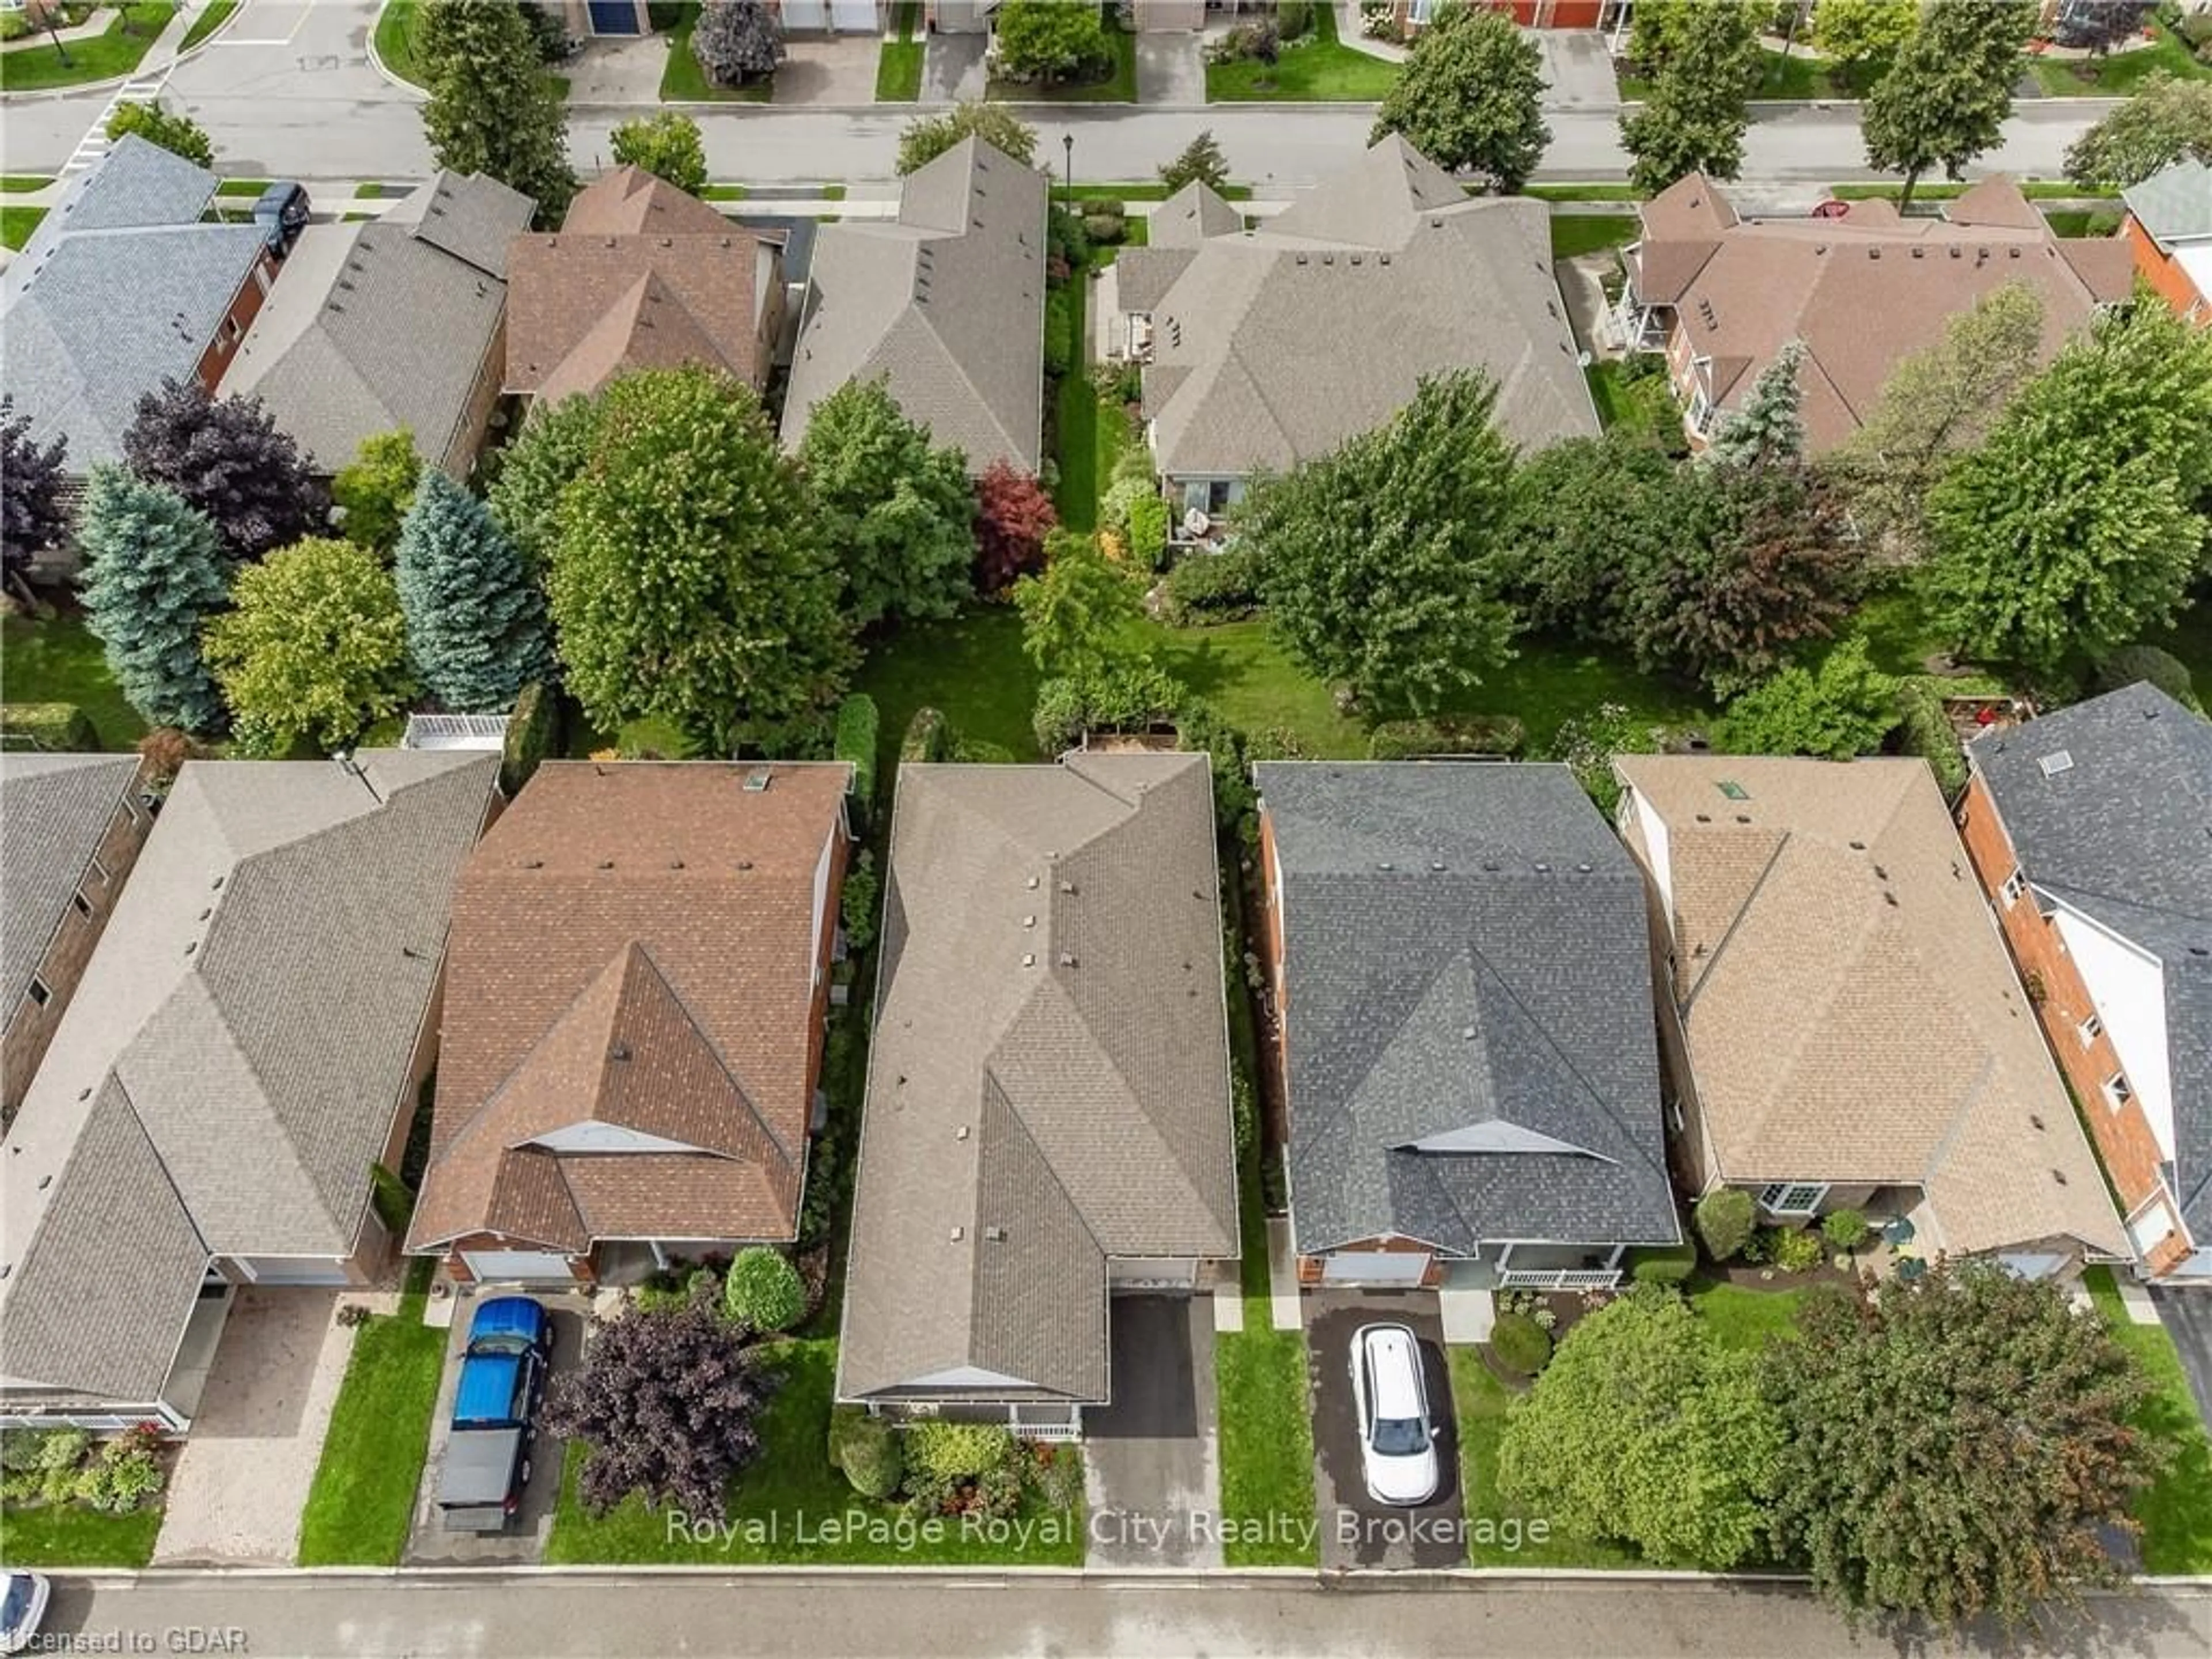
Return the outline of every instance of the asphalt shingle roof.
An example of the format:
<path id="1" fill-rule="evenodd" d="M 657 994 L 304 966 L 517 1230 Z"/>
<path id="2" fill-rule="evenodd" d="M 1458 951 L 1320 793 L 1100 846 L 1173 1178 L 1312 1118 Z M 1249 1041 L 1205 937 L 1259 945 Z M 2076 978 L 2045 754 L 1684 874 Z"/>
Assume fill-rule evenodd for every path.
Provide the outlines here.
<path id="1" fill-rule="evenodd" d="M 1302 1255 L 1395 1233 L 1468 1256 L 1485 1241 L 1673 1243 L 1679 1236 L 1665 1158 L 1643 878 L 1565 766 L 1269 762 L 1255 769 L 1279 872 L 1284 930 L 1292 1226 Z"/>
<path id="2" fill-rule="evenodd" d="M 858 1176 L 837 1394 L 846 1399 L 929 1393 L 1100 1402 L 1109 1393 L 1108 1258 L 1234 1256 L 1237 1237 L 1210 768 L 1198 754 L 1074 753 L 1055 766 L 902 766 L 892 826 L 880 984 Z"/>
<path id="3" fill-rule="evenodd" d="M 136 786 L 137 763 L 131 757 L 109 755 L 62 755 L 0 751 L 0 1005 L 12 1009 L 21 1002 L 121 801 Z"/>
<path id="4" fill-rule="evenodd" d="M 2212 167 L 2191 156 L 2186 156 L 2123 192 L 2124 203 L 2147 231 L 2164 246 L 2212 237 Z"/>
<path id="5" fill-rule="evenodd" d="M 2141 682 L 2042 717 L 2018 729 L 1979 737 L 1968 751 L 1993 798 L 2030 884 L 2157 957 L 2162 968 L 2174 1136 L 2173 1183 L 2185 1222 L 2199 1240 L 2212 1237 L 2212 726 L 2158 690 Z M 2071 763 L 2046 775 L 2041 762 L 2063 751 Z"/>

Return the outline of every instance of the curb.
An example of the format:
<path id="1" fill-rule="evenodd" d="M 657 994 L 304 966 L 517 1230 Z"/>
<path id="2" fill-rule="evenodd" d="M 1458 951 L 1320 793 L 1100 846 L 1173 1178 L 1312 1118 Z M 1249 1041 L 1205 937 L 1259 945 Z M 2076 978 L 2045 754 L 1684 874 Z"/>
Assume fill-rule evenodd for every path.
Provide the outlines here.
<path id="1" fill-rule="evenodd" d="M 427 99 L 427 91 L 416 84 L 398 76 L 386 65 L 375 47 L 377 27 L 392 0 L 385 0 L 385 4 L 380 6 L 367 32 L 364 43 L 367 60 L 375 74 L 388 84 L 418 99 Z"/>
<path id="2" fill-rule="evenodd" d="M 245 8 L 242 0 L 208 34 L 188 50 L 180 50 L 170 66 L 172 71 L 176 65 L 197 58 L 212 45 L 222 40 L 238 22 L 244 12 Z"/>

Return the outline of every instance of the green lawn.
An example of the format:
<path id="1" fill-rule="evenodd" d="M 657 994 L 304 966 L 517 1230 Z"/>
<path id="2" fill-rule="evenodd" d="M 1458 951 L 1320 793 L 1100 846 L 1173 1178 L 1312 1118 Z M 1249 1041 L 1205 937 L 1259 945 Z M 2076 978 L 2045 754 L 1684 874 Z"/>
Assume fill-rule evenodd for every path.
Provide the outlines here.
<path id="1" fill-rule="evenodd" d="M 729 1496 L 727 1520 L 734 1533 L 697 1540 L 685 1534 L 672 1538 L 671 1516 L 634 1495 L 605 1516 L 593 1517 L 583 1510 L 576 1487 L 587 1450 L 579 1443 L 569 1447 L 558 1510 L 544 1559 L 549 1565 L 670 1563 L 699 1565 L 1081 1565 L 1085 1541 L 1081 1514 L 1046 1510 L 1032 1494 L 1019 1517 L 996 1537 L 956 1518 L 941 1519 L 903 1543 L 890 1530 L 902 1516 L 898 1507 L 862 1498 L 826 1458 L 836 1350 L 834 1339 L 782 1342 L 769 1351 L 784 1377 L 761 1421 L 762 1458 L 736 1477 Z M 852 1527 L 855 1516 L 864 1517 L 880 1533 Z"/>
<path id="2" fill-rule="evenodd" d="M 1312 27 L 1307 37 L 1284 47 L 1275 65 L 1249 60 L 1206 66 L 1206 96 L 1209 101 L 1380 101 L 1395 82 L 1399 65 L 1343 45 L 1338 39 L 1333 8 L 1319 4 L 1311 9 Z"/>
<path id="3" fill-rule="evenodd" d="M 1068 285 L 1077 347 L 1076 368 L 1061 379 L 1057 392 L 1057 456 L 1060 470 L 1054 500 L 1062 524 L 1070 530 L 1087 533 L 1097 528 L 1098 501 L 1118 458 L 1132 441 L 1128 422 L 1120 409 L 1103 402 L 1088 377 L 1090 334 L 1087 306 L 1090 286 L 1086 272 L 1077 272 Z"/>
<path id="4" fill-rule="evenodd" d="M 926 45 L 917 30 L 920 0 L 901 0 L 896 9 L 895 39 L 886 39 L 881 46 L 875 94 L 876 101 L 912 101 L 918 98 L 922 78 Z"/>
<path id="5" fill-rule="evenodd" d="M 1498 1492 L 1498 1466 L 1505 1414 L 1514 1396 L 1492 1376 L 1474 1347 L 1457 1346 L 1446 1348 L 1458 1437 L 1463 1512 L 1471 1522 L 1488 1522 L 1469 1528 L 1469 1559 L 1472 1565 L 1620 1569 L 1639 1565 L 1637 1555 L 1625 1547 L 1554 1533 L 1547 1522 L 1519 1513 L 1505 1504 Z"/>
<path id="6" fill-rule="evenodd" d="M 21 251 L 49 210 L 42 207 L 0 207 L 0 244 L 13 251 Z"/>
<path id="7" fill-rule="evenodd" d="M 56 182 L 54 177 L 44 175 L 0 175 L 0 194 L 31 192 L 44 189 Z"/>
<path id="8" fill-rule="evenodd" d="M 1643 193 L 1632 185 L 1625 184 L 1583 183 L 1579 184 L 1550 185 L 1533 184 L 1525 186 L 1521 193 L 1537 199 L 1557 202 L 1614 202 L 1634 203 L 1644 199 Z M 1470 194 L 1483 194 L 1483 186 L 1470 185 L 1466 187 Z"/>
<path id="9" fill-rule="evenodd" d="M 1762 47 L 1760 77 L 1751 94 L 1754 99 L 1774 100 L 1847 100 L 1857 99 L 1883 74 L 1886 64 L 1875 61 L 1850 74 L 1831 61 L 1785 54 Z M 1641 101 L 1650 96 L 1651 82 L 1624 71 L 1616 75 L 1620 95 L 1624 102 Z"/>
<path id="10" fill-rule="evenodd" d="M 879 777 L 888 789 L 906 727 L 919 708 L 935 707 L 964 737 L 1003 746 L 1024 759 L 1038 760 L 1030 720 L 1039 676 L 1021 651 L 1021 621 L 1010 605 L 981 605 L 954 621 L 906 627 L 872 643 L 853 689 L 872 696 L 879 709 Z"/>
<path id="11" fill-rule="evenodd" d="M 135 71 L 155 40 L 171 20 L 176 8 L 169 0 L 140 0 L 118 10 L 104 33 L 66 43 L 69 62 L 64 63 L 50 40 L 41 48 L 23 48 L 0 54 L 0 91 L 16 92 L 83 84 L 126 76 Z"/>
<path id="12" fill-rule="evenodd" d="M 1802 1287 L 1754 1291 L 1723 1282 L 1692 1281 L 1687 1287 L 1690 1304 L 1727 1346 L 1753 1352 L 1763 1347 L 1770 1339 L 1786 1334 L 1792 1327 L 1806 1293 Z M 1787 1282 L 1778 1274 L 1778 1285 Z"/>
<path id="13" fill-rule="evenodd" d="M 694 3 L 682 5 L 681 15 L 668 33 L 669 52 L 659 91 L 661 102 L 707 101 L 769 102 L 773 88 L 773 76 L 735 88 L 713 86 L 690 49 L 690 38 L 699 17 L 700 4 Z"/>
<path id="14" fill-rule="evenodd" d="M 2021 180 L 2021 193 L 2031 200 L 2064 200 L 2118 198 L 2118 190 L 2109 187 L 2082 188 L 2066 181 Z M 1828 186 L 1827 193 L 1837 200 L 1852 200 L 1898 198 L 1904 189 L 1900 181 L 1833 183 Z M 1914 188 L 1915 203 L 1955 200 L 1972 187 L 1967 184 L 1924 179 Z"/>
<path id="15" fill-rule="evenodd" d="M 2135 1355 L 2156 1390 L 2137 1418 L 2138 1428 L 2173 1450 L 2173 1462 L 2137 1501 L 2135 1514 L 2144 1528 L 2142 1541 L 2144 1568 L 2152 1574 L 2199 1575 L 2212 1572 L 2212 1446 L 2172 1340 L 2162 1325 L 2136 1325 L 2128 1319 L 2109 1267 L 2088 1267 L 2083 1281 L 2119 1343 Z"/>
<path id="16" fill-rule="evenodd" d="M 1064 185 L 1056 186 L 1057 194 L 1063 198 L 1114 200 L 1124 202 L 1154 202 L 1164 200 L 1170 192 L 1158 179 L 1148 181 L 1112 182 L 1092 184 L 1078 182 L 1072 189 Z M 1231 183 L 1224 185 L 1218 192 L 1225 201 L 1250 200 L 1254 192 L 1250 185 Z"/>
<path id="17" fill-rule="evenodd" d="M 2030 73 L 2045 94 L 2053 96 L 2126 97 L 2153 73 L 2162 70 L 2181 79 L 2212 79 L 2212 67 L 2197 62 L 2187 46 L 2161 24 L 2152 24 L 2156 44 L 2112 55 L 2103 59 L 2061 60 L 2036 58 L 2031 60 Z"/>
<path id="18" fill-rule="evenodd" d="M 1642 228 L 1638 217 L 1624 215 L 1564 215 L 1554 212 L 1549 222 L 1553 259 L 1564 259 L 1606 248 L 1622 247 L 1637 240 Z"/>
<path id="19" fill-rule="evenodd" d="M 258 197 L 264 191 L 270 181 L 258 179 L 225 179 L 219 182 L 216 190 L 217 197 Z"/>
<path id="20" fill-rule="evenodd" d="M 72 1504 L 23 1509 L 9 1506 L 0 1516 L 0 1554 L 10 1567 L 54 1569 L 108 1568 L 141 1569 L 149 1562 L 164 1513 L 158 1503 L 123 1516 L 109 1515 Z"/>
<path id="21" fill-rule="evenodd" d="M 44 622 L 11 615 L 0 619 L 0 702 L 73 702 L 86 710 L 106 750 L 131 750 L 145 730 L 144 723 L 122 696 L 109 673 L 100 642 L 91 635 L 80 617 L 67 616 Z"/>
<path id="22" fill-rule="evenodd" d="M 389 72 L 399 79 L 419 87 L 422 84 L 422 73 L 416 64 L 415 55 L 415 33 L 418 9 L 417 0 L 387 0 L 374 28 L 374 43 L 376 54 Z"/>
<path id="23" fill-rule="evenodd" d="M 2108 238 L 2118 230 L 2122 219 L 2121 212 L 2111 207 L 2092 210 L 2045 210 L 2044 216 L 2056 234 L 2063 238 Z"/>
<path id="24" fill-rule="evenodd" d="M 190 51 L 212 34 L 236 9 L 238 0 L 214 0 L 214 3 L 206 6 L 188 30 L 180 45 L 179 52 Z"/>
<path id="25" fill-rule="evenodd" d="M 448 1333 L 422 1324 L 422 1273 L 417 1271 L 395 1315 L 374 1316 L 359 1328 L 303 1516 L 299 1557 L 300 1565 L 397 1565 L 404 1549 L 424 1463 Z"/>
<path id="26" fill-rule="evenodd" d="M 1215 1346 L 1219 1433 L 1220 1516 L 1227 1567 L 1316 1565 L 1318 1559 L 1315 1527 L 1315 1479 L 1305 1343 L 1302 1331 L 1273 1330 L 1266 1297 L 1246 1297 L 1243 1332 L 1218 1334 Z"/>
<path id="27" fill-rule="evenodd" d="M 1086 102 L 1134 102 L 1137 98 L 1135 75 L 1135 37 L 1132 33 L 1109 26 L 1106 35 L 1113 58 L 1112 73 L 1103 80 L 1085 83 L 1066 84 L 1012 81 L 994 77 L 987 83 L 987 97 L 1013 101 Z"/>

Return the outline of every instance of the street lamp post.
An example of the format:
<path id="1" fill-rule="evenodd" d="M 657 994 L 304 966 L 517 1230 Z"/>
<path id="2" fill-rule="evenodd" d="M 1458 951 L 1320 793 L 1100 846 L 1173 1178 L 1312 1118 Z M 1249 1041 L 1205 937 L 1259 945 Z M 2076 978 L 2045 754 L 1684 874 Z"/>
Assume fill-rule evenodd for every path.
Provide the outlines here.
<path id="1" fill-rule="evenodd" d="M 1063 133 L 1064 167 L 1064 195 L 1072 208 L 1073 203 L 1072 156 L 1073 139 L 1072 131 Z"/>

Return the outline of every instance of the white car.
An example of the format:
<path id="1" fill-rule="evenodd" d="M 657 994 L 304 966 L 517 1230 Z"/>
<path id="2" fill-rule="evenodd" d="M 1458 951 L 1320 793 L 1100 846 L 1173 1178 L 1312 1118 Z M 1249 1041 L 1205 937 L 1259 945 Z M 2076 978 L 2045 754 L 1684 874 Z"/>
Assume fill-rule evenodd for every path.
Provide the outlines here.
<path id="1" fill-rule="evenodd" d="M 1397 1324 L 1372 1324 L 1359 1328 L 1352 1345 L 1351 1365 L 1364 1475 L 1368 1492 L 1379 1503 L 1399 1507 L 1418 1507 L 1435 1496 L 1439 1482 L 1435 1429 L 1427 1405 L 1420 1346 L 1411 1328 Z"/>
<path id="2" fill-rule="evenodd" d="M 15 1654 L 28 1647 L 38 1634 L 46 1608 L 50 1593 L 49 1580 L 38 1573 L 11 1570 L 0 1581 L 0 1653 Z"/>

